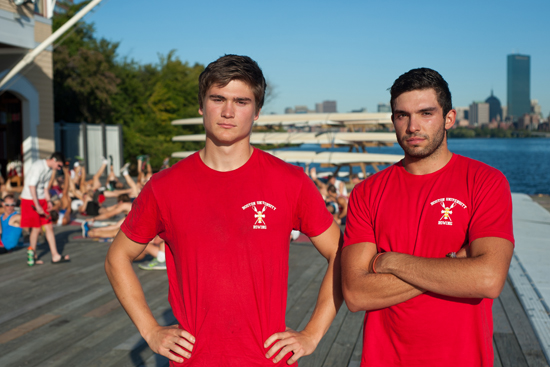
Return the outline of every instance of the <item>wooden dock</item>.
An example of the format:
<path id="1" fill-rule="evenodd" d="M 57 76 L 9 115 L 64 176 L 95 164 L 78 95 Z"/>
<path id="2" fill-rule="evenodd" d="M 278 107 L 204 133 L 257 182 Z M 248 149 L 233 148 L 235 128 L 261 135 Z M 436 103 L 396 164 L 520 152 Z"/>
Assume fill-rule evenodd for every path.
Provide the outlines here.
<path id="1" fill-rule="evenodd" d="M 24 250 L 0 256 L 0 367 L 19 366 L 168 366 L 167 359 L 152 353 L 135 328 L 116 299 L 104 272 L 103 263 L 109 244 L 80 238 L 80 228 L 76 227 L 56 228 L 56 238 L 62 251 L 71 255 L 72 260 L 70 264 L 51 265 L 49 251 L 46 244 L 38 246 L 46 265 L 28 267 Z M 512 367 L 533 366 L 548 366 L 529 321 L 511 285 L 508 281 L 502 294 L 494 303 L 494 330 L 495 366 Z M 287 326 L 299 329 L 303 327 L 311 314 L 326 264 L 310 243 L 291 243 Z M 300 366 L 358 367 L 361 358 L 362 324 L 364 313 L 350 313 L 344 305 L 314 354 L 300 359 Z M 161 323 L 170 324 L 175 322 L 167 300 L 168 285 L 165 271 L 141 271 L 135 263 L 135 267 L 154 315 Z"/>

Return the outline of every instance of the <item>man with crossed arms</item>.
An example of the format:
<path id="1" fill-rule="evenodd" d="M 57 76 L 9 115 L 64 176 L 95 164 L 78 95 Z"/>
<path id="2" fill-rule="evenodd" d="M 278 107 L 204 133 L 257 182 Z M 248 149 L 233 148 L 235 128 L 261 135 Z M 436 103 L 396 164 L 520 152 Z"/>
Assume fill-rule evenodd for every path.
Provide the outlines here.
<path id="1" fill-rule="evenodd" d="M 370 177 L 355 187 L 351 194 L 342 256 L 343 290 L 346 303 L 352 311 L 366 310 L 361 366 L 385 367 L 392 366 L 492 366 L 494 357 L 492 343 L 492 300 L 500 294 L 505 282 L 514 247 L 512 224 L 512 202 L 508 183 L 501 172 L 480 162 L 451 153 L 447 147 L 446 131 L 455 124 L 456 111 L 452 109 L 451 94 L 445 80 L 434 70 L 422 68 L 412 70 L 399 77 L 391 88 L 392 119 L 398 140 L 406 155 L 403 160 Z"/>

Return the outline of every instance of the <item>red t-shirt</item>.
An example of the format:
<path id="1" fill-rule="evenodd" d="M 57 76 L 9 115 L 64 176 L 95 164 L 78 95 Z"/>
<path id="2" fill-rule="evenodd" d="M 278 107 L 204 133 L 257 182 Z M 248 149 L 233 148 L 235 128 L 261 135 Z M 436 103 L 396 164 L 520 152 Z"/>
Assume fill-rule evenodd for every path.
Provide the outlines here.
<path id="1" fill-rule="evenodd" d="M 514 242 L 512 223 L 512 202 L 508 182 L 501 172 L 480 162 L 454 154 L 449 163 L 437 172 L 425 175 L 413 175 L 407 172 L 400 162 L 376 174 L 354 188 L 351 195 L 346 227 L 344 247 L 362 242 L 376 243 L 378 251 L 390 251 L 431 258 L 443 258 L 447 253 L 458 251 L 463 245 L 484 237 L 500 237 Z M 428 292 L 405 302 L 383 309 L 367 312 L 365 317 L 362 366 L 493 366 L 492 331 L 492 299 L 464 299 L 444 296 Z"/>
<path id="2" fill-rule="evenodd" d="M 133 242 L 146 243 L 158 234 L 167 242 L 166 256 L 169 285 L 169 301 L 180 326 L 196 337 L 192 358 L 180 365 L 188 366 L 274 366 L 273 361 L 265 358 L 264 342 L 274 333 L 284 331 L 287 294 L 289 243 L 291 229 L 296 229 L 311 237 L 321 234 L 331 226 L 332 220 L 316 187 L 300 168 L 286 163 L 265 152 L 255 149 L 247 163 L 234 171 L 226 172 L 215 171 L 206 166 L 197 153 L 154 175 L 136 200 L 121 229 Z M 277 366 L 283 366 L 291 355 L 287 355 Z"/>

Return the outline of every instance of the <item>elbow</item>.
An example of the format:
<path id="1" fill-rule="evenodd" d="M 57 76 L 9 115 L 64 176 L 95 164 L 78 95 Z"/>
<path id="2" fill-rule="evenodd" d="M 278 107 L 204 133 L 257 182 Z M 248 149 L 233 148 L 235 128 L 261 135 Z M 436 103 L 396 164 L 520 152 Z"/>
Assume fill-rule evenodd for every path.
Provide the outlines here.
<path id="1" fill-rule="evenodd" d="M 481 288 L 480 292 L 483 298 L 495 299 L 499 296 L 503 289 L 506 278 L 498 276 L 494 274 L 488 274 L 480 283 Z"/>
<path id="2" fill-rule="evenodd" d="M 344 288 L 343 293 L 344 298 L 347 308 L 352 312 L 357 312 L 362 311 L 362 309 L 357 301 L 355 296 L 351 293 L 348 290 L 347 292 Z"/>
<path id="3" fill-rule="evenodd" d="M 366 310 L 364 303 L 366 297 L 355 292 L 351 287 L 344 282 L 342 289 L 343 296 L 347 307 L 351 312 L 357 312 Z"/>

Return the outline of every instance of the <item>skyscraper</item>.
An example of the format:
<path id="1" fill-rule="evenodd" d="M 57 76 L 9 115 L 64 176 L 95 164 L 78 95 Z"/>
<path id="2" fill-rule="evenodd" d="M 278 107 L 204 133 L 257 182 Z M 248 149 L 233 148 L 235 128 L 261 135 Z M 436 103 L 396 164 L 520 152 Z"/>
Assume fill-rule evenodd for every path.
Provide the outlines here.
<path id="1" fill-rule="evenodd" d="M 513 121 L 516 121 L 525 114 L 529 114 L 531 111 L 530 92 L 530 55 L 510 54 L 507 59 L 507 115 L 511 117 Z"/>

